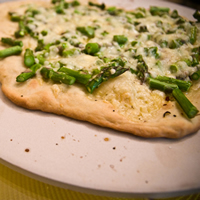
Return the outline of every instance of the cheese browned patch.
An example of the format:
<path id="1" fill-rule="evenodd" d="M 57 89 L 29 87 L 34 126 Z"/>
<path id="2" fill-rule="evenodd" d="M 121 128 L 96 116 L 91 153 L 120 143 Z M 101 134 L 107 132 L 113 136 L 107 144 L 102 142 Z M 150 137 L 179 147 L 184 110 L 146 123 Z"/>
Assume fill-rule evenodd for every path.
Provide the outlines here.
<path id="1" fill-rule="evenodd" d="M 159 88 L 150 87 L 150 79 L 155 80 L 159 77 L 168 77 L 174 80 L 180 80 L 192 86 L 186 91 L 181 92 L 192 104 L 196 109 L 200 111 L 200 79 L 194 81 L 191 78 L 193 74 L 199 71 L 200 35 L 199 23 L 192 23 L 179 16 L 177 12 L 167 10 L 157 11 L 140 8 L 133 11 L 127 11 L 113 7 L 107 7 L 103 4 L 93 3 L 88 6 L 85 1 L 83 5 L 76 1 L 66 3 L 62 0 L 54 3 L 43 1 L 20 1 L 0 4 L 1 16 L 0 26 L 5 28 L 0 30 L 0 38 L 10 38 L 23 41 L 22 53 L 0 59 L 0 79 L 3 93 L 12 101 L 19 106 L 35 110 L 39 110 L 90 122 L 94 124 L 143 137 L 156 137 L 179 138 L 198 131 L 200 127 L 200 117 L 197 111 L 195 116 L 188 117 L 186 112 L 182 109 L 180 103 L 176 101 L 172 91 L 166 92 Z M 19 37 L 16 33 L 20 28 L 20 22 L 14 22 L 9 18 L 13 15 L 19 16 L 25 28 L 25 36 Z M 33 53 L 34 59 L 32 66 L 25 66 L 24 57 L 27 48 Z M 34 72 L 34 76 L 25 81 L 16 81 L 16 77 L 22 74 Z M 2 42 L 1 50 L 9 47 Z M 38 64 L 39 68 L 35 71 L 31 67 Z M 78 73 L 81 77 L 77 77 L 72 73 Z M 175 87 L 181 88 L 175 82 Z M 95 83 L 99 87 L 94 87 Z"/>

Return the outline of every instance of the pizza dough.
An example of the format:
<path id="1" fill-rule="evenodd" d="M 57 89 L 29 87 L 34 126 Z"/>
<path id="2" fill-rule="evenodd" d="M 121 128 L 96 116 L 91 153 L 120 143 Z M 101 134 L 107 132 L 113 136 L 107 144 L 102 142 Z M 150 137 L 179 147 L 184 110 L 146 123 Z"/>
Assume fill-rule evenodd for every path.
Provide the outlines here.
<path id="1" fill-rule="evenodd" d="M 44 80 L 38 71 L 36 76 L 22 83 L 16 82 L 16 77 L 21 73 L 25 71 L 27 67 L 24 64 L 24 54 L 26 48 L 34 49 L 37 45 L 37 41 L 33 38 L 29 36 L 24 37 L 19 39 L 23 41 L 23 52 L 19 55 L 4 58 L 0 60 L 0 81 L 2 85 L 2 91 L 11 101 L 17 105 L 28 109 L 44 111 L 80 120 L 86 121 L 101 126 L 114 129 L 123 133 L 130 133 L 138 136 L 151 138 L 155 137 L 178 138 L 197 132 L 200 127 L 200 116 L 198 115 L 191 119 L 186 116 L 176 101 L 169 95 L 161 91 L 150 89 L 148 83 L 145 82 L 141 84 L 141 80 L 138 79 L 136 75 L 128 71 L 115 78 L 111 79 L 102 83 L 92 94 L 88 92 L 84 86 L 78 83 L 71 85 L 67 85 L 63 83 L 57 83 L 50 80 Z M 14 32 L 18 29 L 18 23 L 11 22 L 7 12 L 14 11 L 19 6 L 18 12 L 24 12 L 24 7 L 29 1 L 16 1 L 16 2 L 0 4 L 0 26 L 5 28 L 0 30 L 0 37 L 13 37 Z M 101 63 L 98 56 L 92 56 L 81 52 L 62 61 L 67 63 L 69 67 L 76 65 L 77 69 L 92 69 L 96 67 Z M 200 80 L 194 82 L 189 91 L 185 94 L 200 111 Z M 124 57 L 124 55 L 130 53 L 121 50 L 119 45 L 117 52 L 110 47 L 114 33 L 109 25 L 110 29 L 102 27 L 102 30 L 110 32 L 110 41 L 104 41 L 105 54 L 110 55 L 112 50 L 112 55 L 120 56 Z M 130 29 L 126 28 L 123 22 L 119 22 L 124 25 L 116 29 L 114 24 L 112 28 L 120 32 L 115 35 L 130 34 L 132 38 L 137 35 L 134 31 L 130 33 Z M 162 49 L 161 55 L 163 63 L 178 59 L 170 54 L 167 49 Z M 63 27 L 56 24 L 51 24 L 57 35 L 63 34 Z M 33 4 L 49 7 L 51 3 L 40 1 L 30 1 Z M 83 37 L 83 44 L 78 47 L 82 50 L 86 44 L 87 37 Z M 130 65 L 137 66 L 136 60 L 132 59 Z M 65 19 L 69 24 L 71 20 L 77 20 L 78 24 L 78 18 L 71 19 L 68 15 L 69 19 Z M 84 27 L 88 22 L 89 16 L 86 21 L 82 21 Z M 93 38 L 89 42 L 95 42 L 100 40 Z M 152 40 L 144 44 L 152 45 Z M 145 60 L 150 63 L 150 57 Z M 2 44 L 1 49 L 6 48 Z M 108 24 L 112 22 L 107 19 Z M 72 24 L 71 29 L 76 25 Z M 76 13 L 80 12 L 77 8 Z M 82 35 L 78 32 L 78 36 Z M 139 38 L 134 38 L 141 41 Z"/>

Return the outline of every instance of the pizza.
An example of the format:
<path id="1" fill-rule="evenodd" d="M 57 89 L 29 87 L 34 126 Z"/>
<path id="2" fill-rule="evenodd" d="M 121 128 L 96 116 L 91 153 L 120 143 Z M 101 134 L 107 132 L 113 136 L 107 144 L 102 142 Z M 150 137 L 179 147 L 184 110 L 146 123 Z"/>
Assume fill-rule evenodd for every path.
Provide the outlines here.
<path id="1" fill-rule="evenodd" d="M 17 1 L 0 4 L 0 36 L 1 40 L 0 51 L 0 76 L 1 88 L 6 97 L 19 106 L 33 110 L 38 110 L 89 122 L 96 125 L 113 129 L 122 133 L 129 133 L 137 136 L 151 138 L 159 137 L 172 138 L 179 138 L 189 134 L 196 133 L 200 128 L 200 118 L 199 114 L 200 106 L 200 65 L 199 61 L 200 55 L 200 11 L 194 11 L 194 20 L 190 21 L 179 15 L 178 11 L 152 5 L 148 9 L 140 7 L 133 10 L 126 10 L 113 6 L 107 6 L 103 3 L 58 0 L 46 1 L 33 1 Z"/>

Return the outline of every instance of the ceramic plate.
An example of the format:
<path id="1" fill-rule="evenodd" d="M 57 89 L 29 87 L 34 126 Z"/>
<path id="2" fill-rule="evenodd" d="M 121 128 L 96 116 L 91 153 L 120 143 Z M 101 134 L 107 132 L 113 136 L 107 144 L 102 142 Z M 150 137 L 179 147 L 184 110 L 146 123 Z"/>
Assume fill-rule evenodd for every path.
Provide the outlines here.
<path id="1" fill-rule="evenodd" d="M 89 124 L 64 117 L 40 112 L 27 110 L 16 106 L 12 103 L 0 92 L 0 160 L 5 164 L 22 173 L 45 182 L 69 189 L 100 195 L 107 195 L 119 197 L 164 197 L 184 194 L 200 190 L 200 175 L 199 171 L 200 161 L 200 132 L 179 140 L 161 139 L 144 139 L 127 134 Z M 130 9 L 138 7 L 144 7 L 148 8 L 150 5 L 167 6 L 174 9 L 178 9 L 180 14 L 192 19 L 193 10 L 188 8 L 169 3 L 163 1 L 127 0 L 120 1 L 106 0 L 106 4 L 111 5 L 115 5 Z"/>

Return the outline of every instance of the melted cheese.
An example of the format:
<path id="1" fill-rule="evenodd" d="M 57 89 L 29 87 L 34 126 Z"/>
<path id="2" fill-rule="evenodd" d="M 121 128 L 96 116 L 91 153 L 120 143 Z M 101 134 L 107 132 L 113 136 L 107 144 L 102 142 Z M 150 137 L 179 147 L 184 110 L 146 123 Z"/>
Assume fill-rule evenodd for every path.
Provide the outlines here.
<path id="1" fill-rule="evenodd" d="M 188 42 L 177 49 L 161 48 L 159 44 L 163 40 L 170 42 L 175 39 L 180 38 L 185 41 L 189 41 L 188 33 L 191 27 L 190 23 L 186 23 L 185 32 L 181 28 L 178 32 L 170 34 L 164 34 L 164 30 L 173 29 L 177 20 L 167 16 L 163 17 L 157 16 L 153 16 L 146 9 L 146 17 L 137 19 L 131 14 L 124 11 L 118 16 L 112 16 L 106 11 L 81 5 L 77 7 L 71 7 L 65 10 L 65 14 L 57 14 L 53 8 L 46 9 L 41 7 L 36 8 L 41 13 L 32 18 L 33 22 L 28 27 L 34 32 L 38 34 L 38 38 L 44 41 L 44 44 L 54 43 L 58 40 L 66 43 L 68 49 L 76 48 L 78 50 L 73 55 L 66 57 L 61 57 L 58 53 L 57 45 L 52 45 L 49 52 L 42 51 L 38 53 L 45 53 L 46 59 L 45 66 L 50 67 L 53 65 L 55 70 L 59 68 L 61 64 L 71 69 L 78 70 L 87 70 L 90 74 L 93 69 L 97 69 L 106 64 L 97 56 L 93 56 L 82 53 L 82 51 L 88 42 L 97 43 L 102 47 L 99 52 L 100 56 L 112 59 L 119 57 L 126 61 L 126 66 L 136 71 L 138 61 L 133 57 L 136 55 L 142 55 L 144 60 L 148 67 L 148 70 L 153 78 L 159 75 L 173 77 L 180 76 L 184 73 L 187 77 L 196 70 L 196 68 L 188 67 L 184 59 L 192 60 L 191 53 L 191 49 L 196 46 L 200 45 L 200 35 L 197 36 L 197 41 L 194 46 Z M 155 90 L 151 91 L 146 83 L 141 84 L 141 82 L 136 75 L 128 71 L 115 79 L 111 79 L 101 85 L 92 95 L 88 93 L 88 97 L 95 99 L 100 99 L 111 103 L 121 115 L 123 115 L 132 120 L 141 120 L 145 121 L 151 118 L 162 106 L 165 100 L 165 93 Z M 90 39 L 76 30 L 79 26 L 84 27 L 88 26 L 95 27 L 95 37 Z M 112 40 L 114 35 L 123 35 L 127 37 L 129 42 L 122 46 Z M 158 53 L 160 57 L 150 56 L 146 54 L 144 48 L 157 47 Z M 179 66 L 178 72 L 174 75 L 169 69 L 170 65 L 175 63 Z M 52 90 L 55 96 L 58 96 L 60 91 L 56 85 L 52 85 Z M 147 32 L 140 32 L 139 27 L 146 26 L 148 30 Z M 162 21 L 162 28 L 156 25 L 158 21 Z M 130 43 L 137 40 L 137 44 L 133 47 Z M 128 22 L 130 18 L 139 25 Z M 47 31 L 47 35 L 40 34 L 43 30 Z M 111 70 L 111 74 L 115 74 L 115 70 Z M 105 36 L 102 34 L 106 32 Z"/>

